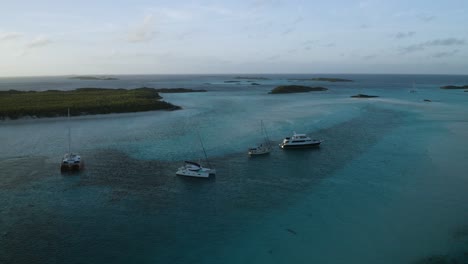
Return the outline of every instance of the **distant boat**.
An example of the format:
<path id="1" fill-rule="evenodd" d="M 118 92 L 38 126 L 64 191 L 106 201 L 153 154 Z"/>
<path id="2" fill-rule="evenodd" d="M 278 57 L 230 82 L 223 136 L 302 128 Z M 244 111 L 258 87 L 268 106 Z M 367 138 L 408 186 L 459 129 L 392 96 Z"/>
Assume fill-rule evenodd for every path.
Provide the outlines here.
<path id="1" fill-rule="evenodd" d="M 323 141 L 324 140 L 312 139 L 308 136 L 305 134 L 298 134 L 294 132 L 293 136 L 291 137 L 286 137 L 280 145 L 281 148 L 284 149 L 307 148 L 310 147 L 318 147 Z"/>
<path id="2" fill-rule="evenodd" d="M 248 155 L 253 156 L 258 155 L 262 155 L 270 153 L 271 149 L 270 141 L 265 127 L 264 126 L 263 121 L 261 121 L 261 132 L 264 137 L 264 142 L 259 145 L 255 147 L 251 148 L 248 149 Z"/>
<path id="3" fill-rule="evenodd" d="M 216 174 L 216 170 L 215 169 L 203 167 L 200 163 L 195 162 L 191 161 L 185 161 L 184 166 L 180 167 L 176 172 L 176 175 L 181 176 L 207 178 L 212 175 L 214 176 Z M 207 164 L 211 167 L 208 160 L 206 152 L 201 139 L 200 135 L 198 135 L 205 157 L 205 160 Z"/>
<path id="4" fill-rule="evenodd" d="M 409 92 L 412 93 L 417 93 L 417 90 L 415 88 L 415 84 L 413 81 L 412 88 Z"/>
<path id="5" fill-rule="evenodd" d="M 63 157 L 61 164 L 61 170 L 62 172 L 71 171 L 79 171 L 83 169 L 84 169 L 84 161 L 82 160 L 80 155 L 72 153 L 71 148 L 71 129 L 69 124 L 70 116 L 70 111 L 68 108 L 68 120 L 67 118 L 68 124 L 68 153 L 66 153 Z"/>

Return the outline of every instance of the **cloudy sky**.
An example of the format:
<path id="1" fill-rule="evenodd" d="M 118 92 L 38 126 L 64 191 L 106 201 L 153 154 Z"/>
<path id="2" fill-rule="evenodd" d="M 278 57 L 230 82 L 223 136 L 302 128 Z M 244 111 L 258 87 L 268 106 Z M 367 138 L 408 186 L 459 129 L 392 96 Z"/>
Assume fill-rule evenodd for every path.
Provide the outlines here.
<path id="1" fill-rule="evenodd" d="M 468 74 L 468 0 L 411 0 L 370 0 L 366 1 L 336 0 L 319 1 L 307 0 L 197 1 L 117 0 L 43 1 L 0 0 L 0 76 L 91 74 L 241 73 L 419 73 Z"/>

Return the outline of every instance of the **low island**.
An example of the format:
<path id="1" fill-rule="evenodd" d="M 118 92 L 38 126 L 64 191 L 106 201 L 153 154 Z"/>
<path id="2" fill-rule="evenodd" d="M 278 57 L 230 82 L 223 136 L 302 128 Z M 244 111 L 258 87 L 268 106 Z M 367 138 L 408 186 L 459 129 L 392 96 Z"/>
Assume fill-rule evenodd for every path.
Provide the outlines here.
<path id="1" fill-rule="evenodd" d="M 186 93 L 203 92 L 207 92 L 207 90 L 201 89 L 197 90 L 185 88 L 153 88 L 143 87 L 139 89 L 141 89 L 145 88 L 146 89 L 153 89 L 157 92 L 162 93 Z"/>
<path id="2" fill-rule="evenodd" d="M 338 78 L 327 78 L 319 77 L 317 78 L 295 78 L 289 79 L 287 80 L 294 81 L 316 81 L 333 82 L 353 82 L 353 80 Z"/>
<path id="3" fill-rule="evenodd" d="M 445 86 L 439 87 L 442 89 L 468 89 L 468 85 L 458 86 L 450 85 Z"/>
<path id="4" fill-rule="evenodd" d="M 234 78 L 234 79 L 238 79 L 253 80 L 269 80 L 268 78 L 264 77 L 248 76 L 237 76 L 235 77 Z"/>
<path id="5" fill-rule="evenodd" d="M 282 85 L 284 86 L 279 86 L 275 88 L 271 91 L 268 93 L 272 94 L 276 94 L 293 93 L 301 93 L 315 91 L 325 91 L 329 89 L 322 87 L 313 87 L 297 85 Z"/>
<path id="6" fill-rule="evenodd" d="M 376 98 L 380 96 L 370 95 L 362 94 L 359 94 L 351 96 L 353 98 Z"/>
<path id="7" fill-rule="evenodd" d="M 70 115 L 74 116 L 83 115 L 136 112 L 158 110 L 177 110 L 182 108 L 172 104 L 161 100 L 162 98 L 159 94 L 156 89 L 143 87 L 135 89 L 114 89 L 92 88 L 81 88 L 69 91 L 54 90 L 50 90 L 38 92 L 34 91 L 18 91 L 14 90 L 4 91 L 0 91 L 0 120 L 15 119 L 26 117 L 33 117 L 33 118 L 66 116 L 68 107 L 70 110 Z"/>
<path id="8" fill-rule="evenodd" d="M 69 77 L 69 79 L 88 80 L 119 80 L 118 78 L 112 77 L 96 76 L 72 76 L 74 77 Z"/>

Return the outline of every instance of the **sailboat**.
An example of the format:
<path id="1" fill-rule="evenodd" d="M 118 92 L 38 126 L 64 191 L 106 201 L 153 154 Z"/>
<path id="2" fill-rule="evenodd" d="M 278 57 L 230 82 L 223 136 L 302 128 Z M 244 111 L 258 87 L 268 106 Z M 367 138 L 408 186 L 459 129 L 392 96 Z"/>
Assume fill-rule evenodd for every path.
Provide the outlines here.
<path id="1" fill-rule="evenodd" d="M 68 153 L 66 153 L 63 157 L 61 164 L 61 170 L 62 172 L 71 171 L 79 171 L 83 169 L 84 169 L 84 161 L 82 160 L 80 155 L 72 153 L 71 148 L 71 130 L 69 122 L 70 118 L 70 109 L 68 109 L 68 120 L 67 118 L 68 124 Z"/>
<path id="2" fill-rule="evenodd" d="M 259 145 L 255 147 L 251 148 L 248 149 L 248 155 L 252 156 L 257 155 L 262 155 L 270 153 L 271 149 L 270 141 L 265 127 L 264 126 L 263 121 L 261 121 L 261 132 L 264 137 L 264 143 L 262 143 Z"/>
<path id="3" fill-rule="evenodd" d="M 181 176 L 207 178 L 212 175 L 214 176 L 216 173 L 216 169 L 204 167 L 199 163 L 191 161 L 185 161 L 183 166 L 179 168 L 176 172 L 176 175 Z M 205 148 L 204 148 L 202 140 L 199 134 L 198 133 L 199 140 L 204 153 L 206 163 L 207 163 L 209 167 L 211 167 L 210 163 L 209 163 Z"/>

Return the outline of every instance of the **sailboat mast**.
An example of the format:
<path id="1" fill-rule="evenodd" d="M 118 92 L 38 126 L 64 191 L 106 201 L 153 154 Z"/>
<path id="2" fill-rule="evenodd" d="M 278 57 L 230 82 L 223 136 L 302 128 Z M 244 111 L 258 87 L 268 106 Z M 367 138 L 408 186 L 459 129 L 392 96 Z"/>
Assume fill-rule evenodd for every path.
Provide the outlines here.
<path id="1" fill-rule="evenodd" d="M 207 154 L 202 141 L 201 137 L 199 132 L 197 130 L 197 134 L 201 145 L 204 153 L 205 159 L 209 167 L 211 168 L 211 166 L 208 160 Z"/>
<path id="2" fill-rule="evenodd" d="M 269 136 L 265 127 L 263 123 L 263 120 L 261 120 L 262 133 L 265 133 L 265 141 L 267 141 L 267 145 L 269 146 L 270 142 Z"/>
<path id="3" fill-rule="evenodd" d="M 70 120 L 70 110 L 68 107 L 68 116 L 67 120 L 68 126 L 68 154 L 71 154 L 71 135 Z"/>

